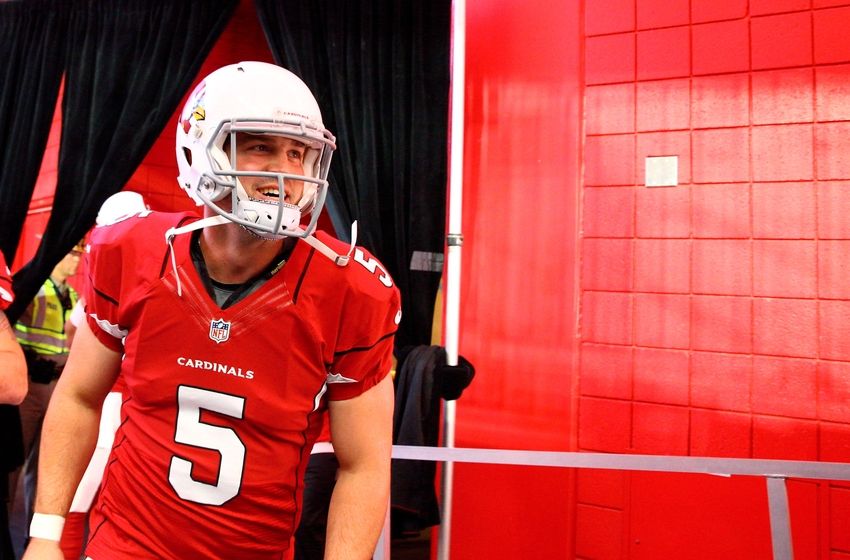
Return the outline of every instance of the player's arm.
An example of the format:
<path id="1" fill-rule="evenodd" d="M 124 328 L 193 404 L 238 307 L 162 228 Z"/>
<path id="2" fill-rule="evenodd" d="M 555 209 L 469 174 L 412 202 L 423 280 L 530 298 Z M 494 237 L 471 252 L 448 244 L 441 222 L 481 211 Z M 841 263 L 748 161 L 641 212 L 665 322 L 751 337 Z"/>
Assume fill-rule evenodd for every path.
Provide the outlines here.
<path id="1" fill-rule="evenodd" d="M 394 397 L 392 379 L 388 374 L 380 383 L 353 399 L 328 402 L 334 448 L 339 464 L 338 478 L 332 495 L 329 513 L 325 560 L 366 560 L 371 558 L 383 525 L 389 500 L 392 439 L 392 421 Z"/>
<path id="2" fill-rule="evenodd" d="M 4 313 L 0 310 L 0 404 L 20 404 L 25 397 L 28 389 L 26 364 L 22 350 L 19 345 L 12 328 Z"/>
<path id="3" fill-rule="evenodd" d="M 121 354 L 107 347 L 95 337 L 86 321 L 80 325 L 67 364 L 51 398 L 42 429 L 38 485 L 35 508 L 36 513 L 63 516 L 67 514 L 75 491 L 94 449 L 98 434 L 100 411 L 103 400 L 114 383 L 120 368 Z M 57 542 L 32 537 L 24 559 L 59 559 L 63 556 Z"/>

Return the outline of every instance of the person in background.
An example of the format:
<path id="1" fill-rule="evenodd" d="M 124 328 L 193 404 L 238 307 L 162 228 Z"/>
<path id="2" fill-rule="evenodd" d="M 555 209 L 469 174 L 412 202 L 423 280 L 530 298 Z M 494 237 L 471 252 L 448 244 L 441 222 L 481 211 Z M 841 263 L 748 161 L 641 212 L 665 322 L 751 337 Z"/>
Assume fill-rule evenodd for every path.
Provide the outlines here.
<path id="1" fill-rule="evenodd" d="M 142 195 L 133 191 L 121 191 L 110 196 L 102 203 L 95 220 L 95 227 L 111 225 L 150 210 Z M 78 327 L 85 319 L 85 297 L 80 297 L 76 303 L 65 325 L 65 330 L 71 343 Z"/>
<path id="2" fill-rule="evenodd" d="M 440 400 L 457 400 L 476 374 L 473 364 L 459 354 L 457 366 L 448 366 L 445 348 L 435 345 L 396 347 L 393 372 L 395 400 L 393 426 L 393 443 L 401 445 L 435 446 L 439 443 Z M 324 430 L 313 447 L 306 473 L 302 517 L 295 535 L 294 560 L 320 560 L 324 558 L 326 532 L 331 499 L 336 479 L 338 465 L 329 431 Z M 429 461 L 394 460 L 392 465 L 391 520 L 392 538 L 406 538 L 418 534 L 421 530 L 441 523 L 435 489 L 436 463 Z"/>
<path id="3" fill-rule="evenodd" d="M 20 439 L 20 418 L 15 406 L 21 403 L 25 397 L 27 389 L 27 371 L 24 356 L 4 311 L 13 301 L 11 274 L 0 251 L 0 448 L 2 452 L 0 456 L 0 510 L 0 560 L 13 559 L 13 549 L 9 531 L 8 504 L 10 495 L 9 488 L 9 474 L 20 466 L 23 460 L 23 455 Z"/>
<path id="4" fill-rule="evenodd" d="M 176 143 L 180 185 L 204 210 L 204 215 L 150 213 L 94 230 L 88 256 L 86 320 L 78 329 L 68 365 L 59 382 L 45 420 L 39 488 L 25 560 L 63 558 L 58 542 L 77 485 L 94 449 L 101 405 L 120 373 L 128 390 L 103 484 L 91 513 L 93 530 L 84 553 L 94 560 L 134 560 L 140 558 L 206 558 L 279 559 L 286 554 L 299 517 L 304 472 L 324 411 L 328 411 L 340 468 L 331 503 L 326 560 L 365 560 L 372 557 L 388 503 L 394 389 L 389 375 L 394 335 L 401 317 L 399 293 L 383 266 L 366 251 L 319 232 L 313 235 L 328 187 L 327 176 L 336 139 L 325 129 L 315 98 L 299 77 L 277 66 L 259 62 L 244 62 L 217 69 L 200 83 L 179 115 Z"/>
<path id="5" fill-rule="evenodd" d="M 2 253 L 0 253 L 0 404 L 20 404 L 27 393 L 26 364 L 22 350 L 6 317 L 4 311 L 13 301 L 11 274 Z"/>
<path id="6" fill-rule="evenodd" d="M 79 243 L 57 264 L 34 298 L 15 324 L 15 333 L 25 355 L 29 381 L 27 395 L 19 407 L 25 460 L 23 467 L 11 475 L 9 482 L 14 515 L 20 518 L 11 520 L 25 529 L 31 516 L 36 486 L 39 457 L 39 443 L 42 425 L 50 399 L 67 360 L 70 344 L 65 325 L 78 298 L 78 294 L 66 280 L 77 272 L 84 247 Z"/>

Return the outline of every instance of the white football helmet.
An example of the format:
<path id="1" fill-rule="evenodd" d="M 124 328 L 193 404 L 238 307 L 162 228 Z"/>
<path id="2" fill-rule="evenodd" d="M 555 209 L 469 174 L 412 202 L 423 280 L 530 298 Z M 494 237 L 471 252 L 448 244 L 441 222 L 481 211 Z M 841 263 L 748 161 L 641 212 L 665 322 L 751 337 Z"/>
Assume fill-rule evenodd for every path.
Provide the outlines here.
<path id="1" fill-rule="evenodd" d="M 112 195 L 105 200 L 99 210 L 95 222 L 96 226 L 102 226 L 116 223 L 130 216 L 135 215 L 148 209 L 141 194 L 131 191 L 121 191 Z"/>
<path id="2" fill-rule="evenodd" d="M 332 154 L 336 147 L 334 136 L 324 128 L 318 104 L 306 84 L 291 72 L 273 64 L 248 61 L 223 67 L 208 75 L 193 91 L 179 117 L 176 139 L 176 152 L 179 170 L 178 181 L 197 204 L 203 204 L 228 220 L 242 225 L 262 237 L 276 239 L 286 236 L 306 237 L 312 234 L 325 201 L 328 186 L 327 177 Z M 279 171 L 240 170 L 230 163 L 235 160 L 237 132 L 280 135 L 302 142 L 307 147 L 303 160 L 304 176 Z M 243 176 L 270 177 L 277 181 L 281 201 L 251 199 L 239 179 Z M 284 181 L 303 181 L 303 195 L 296 205 L 283 202 Z M 214 203 L 228 195 L 232 196 L 230 210 L 224 210 Z M 310 213 L 310 223 L 301 227 L 302 217 Z M 223 148 L 229 138 L 228 154 Z"/>

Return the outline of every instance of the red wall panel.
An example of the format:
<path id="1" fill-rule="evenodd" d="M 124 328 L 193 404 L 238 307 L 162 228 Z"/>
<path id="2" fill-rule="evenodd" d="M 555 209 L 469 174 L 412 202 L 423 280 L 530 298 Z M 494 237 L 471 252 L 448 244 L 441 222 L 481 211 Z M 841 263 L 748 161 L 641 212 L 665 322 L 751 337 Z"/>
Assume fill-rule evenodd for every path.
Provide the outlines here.
<path id="1" fill-rule="evenodd" d="M 674 79 L 646 82 L 639 82 L 636 87 L 637 95 L 637 118 L 636 127 L 640 131 L 688 129 L 690 120 L 690 79 Z M 586 110 L 590 112 L 590 106 Z"/>
<path id="2" fill-rule="evenodd" d="M 850 66 L 845 65 L 819 67 L 815 69 L 816 88 L 815 95 L 816 99 L 815 110 L 820 121 L 843 120 L 850 118 Z"/>
<path id="3" fill-rule="evenodd" d="M 637 33 L 637 79 L 644 80 L 681 77 L 689 75 L 690 67 L 690 46 L 688 28 L 674 27 L 663 29 L 643 31 Z"/>
<path id="4" fill-rule="evenodd" d="M 465 159 L 460 351 L 476 364 L 477 377 L 458 404 L 457 446 L 563 450 L 574 448 L 572 433 L 578 351 L 575 337 L 577 312 L 576 267 L 581 249 L 577 239 L 581 116 L 580 33 L 580 2 L 575 0 L 523 3 L 504 0 L 467 3 Z M 561 469 L 535 469 L 456 464 L 451 556 L 455 558 L 569 558 L 573 553 L 572 535 L 574 523 L 573 472 Z M 601 290 L 587 293 L 604 301 L 610 289 L 622 290 L 629 282 L 630 250 L 608 238 L 599 245 L 589 239 L 587 250 L 602 251 L 610 257 L 593 276 Z M 600 83 L 616 79 L 621 68 L 634 73 L 634 62 L 624 64 L 600 36 L 595 53 L 600 57 Z M 634 183 L 634 162 L 620 157 L 623 168 L 598 167 L 599 186 Z M 600 313 L 598 338 L 604 342 L 624 334 Z M 619 223 L 600 226 L 601 231 L 626 228 L 621 234 L 630 234 L 627 216 L 618 215 Z M 600 151 L 620 152 L 616 134 L 599 143 Z M 620 118 L 599 117 L 599 130 L 618 129 Z M 634 26 L 628 14 L 610 24 L 619 29 Z M 599 90 L 600 98 L 623 98 L 620 92 Z M 633 41 L 616 47 L 634 53 Z M 599 446 L 613 446 L 601 432 Z M 610 301 L 619 314 L 625 302 Z M 618 404 L 600 400 L 606 409 Z M 601 19 L 597 29 L 609 30 Z M 603 381 L 594 391 L 605 391 Z M 602 419 L 611 416 L 600 409 Z"/>
<path id="5" fill-rule="evenodd" d="M 697 128 L 710 128 L 740 126 L 749 124 L 749 112 L 750 98 L 749 93 L 750 79 L 748 74 L 736 73 L 727 75 L 699 77 L 692 79 L 692 127 Z"/>
<path id="6" fill-rule="evenodd" d="M 635 41 L 634 34 L 618 34 L 598 37 L 588 37 L 585 43 L 585 53 L 588 63 L 585 79 L 588 85 L 620 82 L 633 80 L 635 75 Z"/>
<path id="7" fill-rule="evenodd" d="M 615 187 L 589 187 L 584 190 L 584 209 L 582 229 L 585 237 L 606 237 L 610 238 L 623 237 L 632 237 L 634 233 L 634 190 Z M 836 226 L 840 226 L 841 220 L 836 219 Z"/>
<path id="8" fill-rule="evenodd" d="M 717 239 L 738 239 L 750 237 L 751 212 L 750 194 L 746 188 L 739 184 L 715 184 L 711 185 L 695 185 L 690 187 L 691 195 L 691 226 L 690 233 L 694 238 Z M 689 187 L 682 187 L 681 191 L 686 191 Z M 684 237 L 688 236 L 687 232 Z"/>
<path id="9" fill-rule="evenodd" d="M 578 446 L 585 450 L 602 452 L 623 453 L 627 452 L 631 447 L 632 403 L 627 401 L 581 397 L 579 404 L 579 425 L 585 426 L 579 434 Z"/>
<path id="10" fill-rule="evenodd" d="M 690 289 L 690 242 L 686 239 L 636 239 L 635 244 L 635 255 L 634 259 L 635 273 L 635 289 L 640 292 L 679 293 L 688 293 Z"/>
<path id="11" fill-rule="evenodd" d="M 635 27 L 635 0 L 611 0 L 604 3 L 587 3 L 585 17 L 585 31 L 588 36 L 629 31 L 633 31 Z"/>
<path id="12" fill-rule="evenodd" d="M 689 385 L 688 372 L 689 356 L 687 352 L 662 348 L 636 348 L 634 358 L 634 399 L 638 401 L 673 404 L 686 406 L 688 402 Z"/>
<path id="13" fill-rule="evenodd" d="M 817 400 L 816 365 L 812 360 L 791 359 L 768 356 L 754 356 L 754 371 L 752 383 L 752 411 L 756 413 L 795 418 L 816 418 L 817 408 L 811 405 Z"/>
<path id="14" fill-rule="evenodd" d="M 634 132 L 635 89 L 632 83 L 592 86 L 587 87 L 585 91 L 585 104 L 588 117 L 585 124 L 586 132 L 590 134 L 605 134 Z"/>
<path id="15" fill-rule="evenodd" d="M 844 462 L 850 462 L 850 427 L 845 423 L 836 423 L 822 422 L 820 425 L 820 450 L 819 459 L 823 461 Z"/>
<path id="16" fill-rule="evenodd" d="M 687 348 L 689 344 L 689 320 L 688 299 L 686 295 L 663 294 L 636 294 L 634 298 L 634 343 L 641 346 L 675 348 Z M 611 313 L 606 320 L 617 323 L 612 318 L 616 316 Z"/>
<path id="17" fill-rule="evenodd" d="M 637 473 L 632 476 L 630 488 L 631 505 L 629 551 L 627 558 L 651 560 L 681 558 L 705 560 L 729 559 L 746 560 L 771 558 L 769 539 L 769 525 L 766 513 L 766 487 L 763 479 L 747 477 L 719 477 L 658 473 Z M 670 514 L 658 516 L 662 511 Z"/>
<path id="18" fill-rule="evenodd" d="M 850 211 L 850 182 L 836 182 L 822 181 L 817 184 L 817 213 L 816 217 L 817 227 L 817 233 L 820 239 L 850 239 L 850 220 L 845 219 Z"/>
<path id="19" fill-rule="evenodd" d="M 687 189 L 657 189 L 651 190 L 639 189 L 635 194 L 637 207 L 635 220 L 637 238 L 688 238 L 690 215 L 690 197 Z M 588 214 L 586 220 L 598 219 L 603 213 L 598 214 Z"/>
<path id="20" fill-rule="evenodd" d="M 637 3 L 637 19 L 638 29 L 654 28 L 675 26 L 687 24 L 689 20 L 689 0 L 643 0 Z"/>
<path id="21" fill-rule="evenodd" d="M 586 71 L 587 87 L 580 277 L 580 346 L 578 438 L 579 449 L 681 455 L 841 461 L 850 460 L 850 405 L 846 405 L 850 369 L 850 293 L 846 281 L 850 251 L 850 192 L 845 181 L 850 178 L 850 41 L 846 32 L 850 6 L 834 0 L 694 0 L 672 4 L 662 17 L 658 0 L 636 0 L 636 36 L 631 28 L 610 29 L 604 37 L 587 37 Z M 766 494 L 761 478 L 703 479 L 686 475 L 626 473 L 621 481 L 578 475 L 576 543 L 602 558 L 761 558 L 770 556 Z M 838 558 L 850 553 L 846 529 L 845 485 L 794 480 L 788 483 L 796 558 Z M 678 156 L 678 186 L 657 188 L 643 186 L 646 156 Z M 629 498 L 614 505 L 595 503 L 592 497 L 617 492 L 624 484 Z M 614 228 L 601 196 L 621 202 Z M 602 39 L 621 56 L 615 63 L 595 51 Z M 607 534 L 626 549 L 602 550 L 598 535 Z M 634 267 L 617 282 L 608 277 L 627 263 L 629 253 Z M 597 13 L 605 0 L 587 0 L 588 13 Z M 608 528 L 587 528 L 589 518 Z M 634 133 L 624 120 L 634 115 Z M 628 55 L 634 37 L 635 57 Z"/>
<path id="22" fill-rule="evenodd" d="M 850 394 L 850 363 L 824 361 L 817 364 L 818 369 L 817 390 L 818 418 L 830 421 L 850 423 L 850 399 L 845 398 Z"/>
<path id="23" fill-rule="evenodd" d="M 691 136 L 693 155 L 693 181 L 697 183 L 720 183 L 749 181 L 750 175 L 750 131 L 746 128 L 722 128 L 720 129 L 694 130 Z"/>
<path id="24" fill-rule="evenodd" d="M 746 20 L 735 20 L 691 26 L 693 71 L 694 75 L 703 75 L 730 72 L 748 71 L 750 66 L 749 29 Z M 708 0 L 713 7 L 720 7 L 731 3 Z M 696 3 L 692 8 L 695 17 L 697 7 Z"/>
<path id="25" fill-rule="evenodd" d="M 629 346 L 623 346 L 584 344 L 581 350 L 581 370 L 588 374 L 581 377 L 579 390 L 582 395 L 626 399 L 632 399 L 632 371 L 633 349 Z"/>
<path id="26" fill-rule="evenodd" d="M 809 10 L 763 17 L 753 17 L 751 21 L 752 38 L 751 45 L 753 70 L 762 69 L 808 65 L 812 64 L 812 45 L 811 41 L 812 15 Z"/>
<path id="27" fill-rule="evenodd" d="M 761 416 L 753 416 L 753 457 L 757 458 L 790 460 L 815 461 L 818 457 L 817 449 L 818 429 L 816 422 L 781 417 Z M 809 518 L 807 525 L 814 525 L 815 518 Z M 802 537 L 795 535 L 798 541 Z M 796 508 L 797 504 L 791 504 Z"/>
<path id="28" fill-rule="evenodd" d="M 813 117 L 813 109 L 812 98 L 814 92 L 813 79 L 813 71 L 811 67 L 800 68 L 754 73 L 750 76 L 752 89 L 751 99 L 752 105 L 752 124 L 788 123 L 799 122 L 811 122 Z"/>
<path id="29" fill-rule="evenodd" d="M 811 0 L 750 0 L 750 11 L 751 15 L 760 15 L 801 10 L 805 10 L 811 7 Z"/>
<path id="30" fill-rule="evenodd" d="M 714 409 L 747 412 L 751 410 L 751 387 L 753 371 L 752 357 L 741 354 L 726 354 L 702 352 L 691 352 L 691 372 L 690 390 L 691 406 L 697 409 Z"/>
<path id="31" fill-rule="evenodd" d="M 814 239 L 816 235 L 816 221 L 817 191 L 811 182 L 787 182 L 785 183 L 764 183 L 752 185 L 752 237 L 762 239 Z"/>
<path id="32" fill-rule="evenodd" d="M 575 555 L 579 558 L 602 559 L 610 560 L 623 558 L 623 545 L 622 530 L 625 521 L 622 511 L 615 509 L 586 505 L 578 505 L 576 512 L 576 536 Z"/>
<path id="33" fill-rule="evenodd" d="M 814 64 L 824 64 L 850 61 L 850 36 L 846 33 L 850 20 L 850 7 L 841 7 L 833 9 L 814 10 Z M 834 5 L 838 3 L 833 1 L 830 5 Z M 819 3 L 815 0 L 815 8 Z"/>
<path id="34" fill-rule="evenodd" d="M 716 0 L 691 0 L 691 23 L 698 23 L 731 19 L 737 19 L 743 17 L 747 14 L 747 8 L 748 0 L 726 0 L 719 2 Z"/>
<path id="35" fill-rule="evenodd" d="M 699 409 L 694 408 L 691 412 L 690 421 L 690 437 L 689 446 L 690 454 L 695 456 L 712 457 L 747 457 L 751 455 L 752 443 L 752 419 L 750 415 L 733 412 Z"/>

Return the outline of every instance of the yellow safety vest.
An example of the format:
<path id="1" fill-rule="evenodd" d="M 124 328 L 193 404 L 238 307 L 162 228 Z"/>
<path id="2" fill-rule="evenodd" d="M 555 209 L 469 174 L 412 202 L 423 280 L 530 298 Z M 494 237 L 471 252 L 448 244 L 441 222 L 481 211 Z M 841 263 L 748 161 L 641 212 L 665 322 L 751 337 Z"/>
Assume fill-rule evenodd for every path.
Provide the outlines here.
<path id="1" fill-rule="evenodd" d="M 68 284 L 67 294 L 63 299 L 58 288 L 52 279 L 48 278 L 18 321 L 15 326 L 17 338 L 22 347 L 30 349 L 39 354 L 48 355 L 64 354 L 68 353 L 67 342 L 67 335 L 65 331 L 65 323 L 78 298 L 76 291 Z"/>

